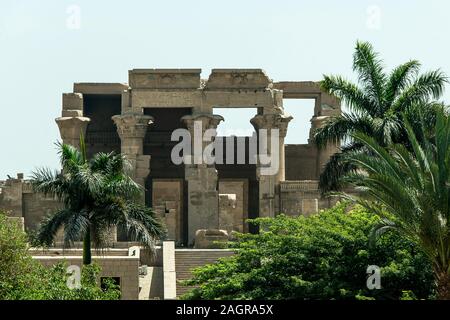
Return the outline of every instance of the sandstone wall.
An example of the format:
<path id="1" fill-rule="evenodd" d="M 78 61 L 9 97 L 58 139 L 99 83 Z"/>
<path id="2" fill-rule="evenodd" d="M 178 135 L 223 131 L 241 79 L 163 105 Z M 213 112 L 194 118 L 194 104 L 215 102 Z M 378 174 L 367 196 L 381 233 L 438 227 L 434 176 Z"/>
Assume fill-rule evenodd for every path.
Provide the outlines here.
<path id="1" fill-rule="evenodd" d="M 314 180 L 318 179 L 317 172 L 317 149 L 314 145 L 310 144 L 303 144 L 299 145 L 293 144 L 286 144 L 285 147 L 285 156 L 286 180 L 292 180 L 296 181 L 301 180 Z"/>
<path id="2" fill-rule="evenodd" d="M 8 216 L 15 217 L 24 217 L 25 231 L 30 232 L 35 231 L 43 217 L 56 211 L 61 208 L 61 205 L 57 199 L 38 193 L 34 193 L 30 183 L 24 180 L 22 175 L 18 174 L 20 178 L 14 179 L 9 179 L 0 183 L 1 187 L 0 200 L 0 210 L 7 212 Z"/>
<path id="3" fill-rule="evenodd" d="M 139 296 L 139 258 L 136 257 L 110 256 L 105 257 L 101 256 L 93 256 L 93 262 L 97 263 L 101 268 L 101 272 L 100 277 L 116 277 L 120 278 L 121 298 L 123 300 L 138 300 Z M 73 265 L 82 266 L 82 257 L 78 256 L 33 256 L 34 259 L 38 261 L 43 265 L 47 267 L 54 265 L 60 262 L 66 262 L 68 266 Z"/>

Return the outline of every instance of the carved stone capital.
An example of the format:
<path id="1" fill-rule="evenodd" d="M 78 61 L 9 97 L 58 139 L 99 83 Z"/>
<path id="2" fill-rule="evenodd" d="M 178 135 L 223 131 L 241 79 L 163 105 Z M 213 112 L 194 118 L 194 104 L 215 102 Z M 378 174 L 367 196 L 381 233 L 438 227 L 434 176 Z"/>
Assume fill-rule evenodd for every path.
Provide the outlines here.
<path id="1" fill-rule="evenodd" d="M 119 134 L 121 141 L 121 152 L 127 156 L 138 155 L 143 155 L 143 142 L 149 125 L 153 123 L 153 117 L 139 113 L 135 113 L 131 112 L 113 116 L 112 119 L 116 125 L 118 134 Z"/>
<path id="2" fill-rule="evenodd" d="M 135 113 L 124 113 L 126 114 L 112 116 L 112 119 L 117 127 L 117 131 L 119 135 L 122 140 L 127 139 L 144 139 L 148 126 L 152 124 L 154 119 L 152 116 Z"/>
<path id="3" fill-rule="evenodd" d="M 58 126 L 63 143 L 72 145 L 78 148 L 80 136 L 82 133 L 84 137 L 85 136 L 88 123 L 90 122 L 90 118 L 86 117 L 60 117 L 55 119 Z"/>
<path id="4" fill-rule="evenodd" d="M 272 114 L 257 115 L 250 120 L 251 123 L 254 127 L 256 131 L 263 129 L 279 129 L 279 136 L 283 138 L 287 135 L 287 128 L 289 123 L 293 118 L 292 116 L 276 113 Z"/>
<path id="5" fill-rule="evenodd" d="M 188 115 L 184 116 L 181 118 L 182 122 L 186 124 L 187 128 L 192 132 L 194 127 L 195 122 L 201 122 L 202 126 L 202 130 L 203 132 L 208 129 L 216 129 L 220 122 L 225 120 L 224 119 L 223 117 L 219 115 L 209 114 L 198 114 L 196 115 Z"/>

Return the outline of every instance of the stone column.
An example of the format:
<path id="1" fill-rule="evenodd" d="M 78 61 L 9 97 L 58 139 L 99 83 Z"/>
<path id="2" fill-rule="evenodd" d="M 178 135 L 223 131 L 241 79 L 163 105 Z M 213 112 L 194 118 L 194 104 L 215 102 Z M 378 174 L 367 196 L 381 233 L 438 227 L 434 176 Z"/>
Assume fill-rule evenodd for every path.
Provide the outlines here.
<path id="1" fill-rule="evenodd" d="M 59 128 L 60 134 L 64 144 L 68 144 L 73 146 L 79 149 L 79 141 L 81 133 L 85 136 L 88 123 L 91 122 L 89 118 L 83 116 L 83 95 L 80 93 L 64 93 L 62 96 L 62 112 L 61 117 L 55 119 L 56 122 Z"/>
<path id="2" fill-rule="evenodd" d="M 125 155 L 132 165 L 132 170 L 131 175 L 134 181 L 144 187 L 145 187 L 145 181 L 150 172 L 150 155 L 143 155 L 143 143 L 148 126 L 153 123 L 153 117 L 139 113 L 124 113 L 126 114 L 112 116 L 112 119 L 117 127 L 117 131 L 121 140 L 121 152 Z M 145 197 L 141 199 L 144 201 Z"/>
<path id="3" fill-rule="evenodd" d="M 336 97 L 326 92 L 321 92 L 320 97 L 316 99 L 314 115 L 311 120 L 311 127 L 309 141 L 308 143 L 313 143 L 315 130 L 324 126 L 324 125 L 329 118 L 339 116 L 341 113 L 340 100 Z M 316 176 L 318 180 L 324 168 L 327 163 L 332 155 L 340 151 L 340 142 L 336 143 L 330 142 L 325 146 L 321 148 L 317 148 Z"/>
<path id="4" fill-rule="evenodd" d="M 280 154 L 279 163 L 279 172 L 277 176 L 277 182 L 284 181 L 285 181 L 285 145 L 284 147 L 285 138 L 287 134 L 287 130 L 289 122 L 294 118 L 291 116 L 281 115 L 276 121 L 276 125 L 279 130 L 279 156 Z"/>
<path id="5" fill-rule="evenodd" d="M 267 138 L 268 142 L 267 147 L 268 154 L 272 154 L 271 146 L 270 141 L 271 137 L 271 133 L 273 129 L 278 129 L 279 137 L 278 149 L 277 151 L 279 156 L 278 159 L 279 163 L 278 165 L 279 169 L 276 175 L 275 174 L 277 183 L 285 180 L 285 163 L 284 140 L 287 133 L 287 129 L 289 122 L 293 119 L 292 116 L 276 113 L 278 114 L 269 114 L 257 115 L 253 118 L 250 121 L 254 127 L 257 132 L 261 129 L 267 129 Z"/>
<path id="6" fill-rule="evenodd" d="M 319 177 L 330 158 L 335 153 L 339 152 L 339 144 L 331 142 L 325 146 L 321 148 L 317 148 L 316 176 Z M 329 116 L 315 116 L 311 119 L 311 123 L 310 140 L 312 141 L 315 130 L 322 127 L 329 118 Z"/>
<path id="7" fill-rule="evenodd" d="M 272 152 L 278 152 L 278 171 L 273 175 L 262 174 L 262 169 L 266 166 L 270 166 L 257 161 L 257 175 L 259 182 L 259 197 L 260 201 L 259 208 L 259 215 L 262 217 L 271 217 L 275 215 L 275 188 L 280 182 L 285 180 L 285 162 L 284 141 L 287 131 L 288 124 L 292 119 L 292 117 L 279 113 L 272 113 L 266 114 L 257 115 L 253 118 L 250 121 L 254 127 L 259 137 L 258 133 L 260 129 L 267 129 L 267 154 L 272 155 Z M 273 150 L 270 142 L 271 140 L 272 129 L 278 129 L 279 137 L 277 151 Z"/>
<path id="8" fill-rule="evenodd" d="M 188 244 L 190 245 L 194 242 L 196 230 L 205 229 L 217 229 L 219 225 L 219 209 L 218 186 L 218 174 L 214 164 L 208 165 L 199 159 L 194 164 L 194 151 L 196 143 L 193 139 L 202 139 L 197 141 L 197 145 L 201 145 L 201 149 L 202 153 L 208 142 L 203 141 L 202 137 L 207 129 L 216 129 L 218 124 L 224 119 L 220 116 L 211 114 L 200 114 L 196 115 L 190 115 L 182 117 L 182 121 L 186 124 L 191 136 L 192 153 L 190 158 L 191 163 L 185 163 L 185 178 L 188 184 Z M 201 133 L 201 137 L 195 136 Z"/>

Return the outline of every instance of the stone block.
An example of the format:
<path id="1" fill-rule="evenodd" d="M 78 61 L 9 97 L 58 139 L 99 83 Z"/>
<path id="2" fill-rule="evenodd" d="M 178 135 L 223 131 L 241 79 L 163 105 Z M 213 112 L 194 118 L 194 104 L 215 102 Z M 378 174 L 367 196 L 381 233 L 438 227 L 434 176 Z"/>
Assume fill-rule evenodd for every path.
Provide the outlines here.
<path id="1" fill-rule="evenodd" d="M 231 235 L 233 231 L 242 232 L 246 232 L 247 227 L 243 222 L 248 218 L 247 213 L 248 183 L 245 179 L 241 180 L 232 180 L 226 179 L 224 180 L 219 180 L 219 229 L 227 230 L 228 234 Z"/>
<path id="2" fill-rule="evenodd" d="M 124 90 L 121 94 L 121 110 L 122 114 L 131 112 L 131 95 L 129 90 Z"/>
<path id="3" fill-rule="evenodd" d="M 194 248 L 199 249 L 218 249 L 226 247 L 229 238 L 226 230 L 212 229 L 199 229 L 195 235 L 195 239 Z"/>
<path id="4" fill-rule="evenodd" d="M 171 108 L 196 108 L 202 104 L 202 90 L 160 90 L 138 89 L 133 89 L 131 92 L 131 108 L 133 112 L 137 112 L 150 105 L 155 108 L 162 108 L 166 107 Z"/>
<path id="5" fill-rule="evenodd" d="M 77 93 L 88 94 L 121 94 L 125 90 L 129 88 L 128 84 L 122 83 L 90 83 L 84 82 L 82 83 L 74 83 L 73 91 Z"/>
<path id="6" fill-rule="evenodd" d="M 129 80 L 130 86 L 134 89 L 196 89 L 200 87 L 200 77 L 201 69 L 135 69 L 129 71 Z"/>
<path id="7" fill-rule="evenodd" d="M 173 241 L 163 241 L 163 275 L 164 299 L 176 299 L 176 282 L 175 259 L 175 245 Z"/>
<path id="8" fill-rule="evenodd" d="M 82 117 L 83 115 L 83 111 L 81 110 L 63 110 L 62 113 L 62 117 Z"/>
<path id="9" fill-rule="evenodd" d="M 316 198 L 314 199 L 303 199 L 302 202 L 301 207 L 302 205 L 302 214 L 308 216 L 312 214 L 316 213 L 319 211 L 318 206 L 318 199 Z"/>
<path id="10" fill-rule="evenodd" d="M 62 110 L 78 110 L 83 111 L 83 95 L 80 93 L 63 93 L 62 98 Z"/>
<path id="11" fill-rule="evenodd" d="M 213 69 L 206 84 L 206 89 L 244 89 L 265 90 L 271 86 L 272 82 L 265 73 L 262 69 Z"/>

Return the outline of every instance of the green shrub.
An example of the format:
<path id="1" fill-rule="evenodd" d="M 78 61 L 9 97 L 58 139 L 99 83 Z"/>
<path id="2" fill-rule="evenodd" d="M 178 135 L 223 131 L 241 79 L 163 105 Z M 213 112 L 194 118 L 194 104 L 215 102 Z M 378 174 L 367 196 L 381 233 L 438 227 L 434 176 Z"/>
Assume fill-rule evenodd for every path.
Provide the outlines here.
<path id="1" fill-rule="evenodd" d="M 28 252 L 27 236 L 14 221 L 8 220 L 6 216 L 0 212 L 0 300 L 112 300 L 120 298 L 120 289 L 110 281 L 106 281 L 106 284 L 102 290 L 97 281 L 100 270 L 99 266 L 95 265 L 84 266 L 81 271 L 81 287 L 78 289 L 70 289 L 67 285 L 67 279 L 71 275 L 67 274 L 66 264 L 60 263 L 50 268 L 46 268 L 32 258 Z"/>
<path id="2" fill-rule="evenodd" d="M 202 267 L 194 271 L 194 278 L 184 284 L 200 286 L 184 296 L 185 299 L 394 299 L 405 298 L 404 291 L 409 292 L 408 297 L 427 298 L 433 294 L 434 287 L 430 263 L 414 245 L 392 232 L 386 233 L 372 245 L 368 244 L 370 233 L 378 218 L 358 206 L 347 212 L 347 204 L 341 203 L 333 208 L 310 217 L 288 217 L 282 214 L 274 218 L 258 218 L 251 223 L 257 223 L 262 231 L 258 234 L 238 234 L 236 243 L 232 244 L 237 252 L 231 257 L 221 259 L 219 263 Z M 369 265 L 378 265 L 381 269 L 381 290 L 369 290 L 366 286 L 367 275 L 366 270 Z"/>

